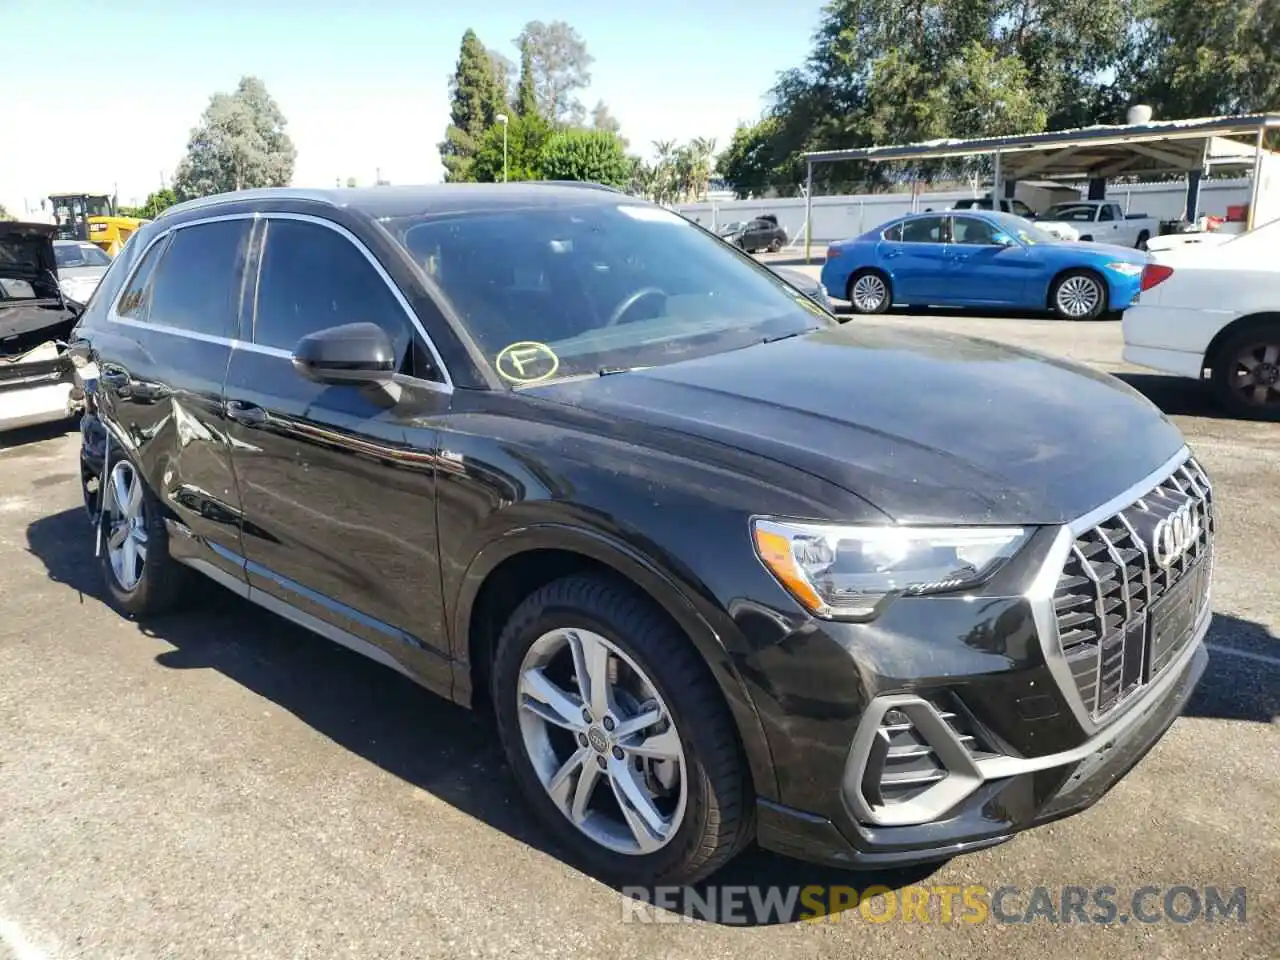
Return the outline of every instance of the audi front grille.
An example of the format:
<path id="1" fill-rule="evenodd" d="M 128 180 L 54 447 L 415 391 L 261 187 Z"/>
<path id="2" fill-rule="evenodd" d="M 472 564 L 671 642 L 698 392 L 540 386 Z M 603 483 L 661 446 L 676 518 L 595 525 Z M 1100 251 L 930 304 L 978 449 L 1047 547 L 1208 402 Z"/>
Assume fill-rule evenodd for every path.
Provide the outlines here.
<path id="1" fill-rule="evenodd" d="M 1184 621 L 1197 622 L 1207 598 L 1214 529 L 1212 490 L 1206 474 L 1193 458 L 1188 458 L 1133 502 L 1075 537 L 1053 594 L 1059 646 L 1082 704 L 1096 723 L 1162 672 L 1190 640 L 1195 631 L 1182 628 Z M 1173 606 L 1187 607 L 1179 618 Z"/>

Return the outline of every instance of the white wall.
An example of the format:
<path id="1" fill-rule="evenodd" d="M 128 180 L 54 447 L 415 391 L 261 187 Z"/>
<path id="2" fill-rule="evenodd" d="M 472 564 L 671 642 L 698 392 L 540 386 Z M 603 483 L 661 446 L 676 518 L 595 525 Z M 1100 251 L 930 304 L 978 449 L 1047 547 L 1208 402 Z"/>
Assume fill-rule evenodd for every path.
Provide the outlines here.
<path id="1" fill-rule="evenodd" d="M 821 244 L 858 235 L 912 210 L 911 194 L 868 194 L 818 197 L 813 198 L 813 243 Z M 802 246 L 805 205 L 801 198 L 766 200 L 738 200 L 678 205 L 676 210 L 707 227 L 750 218 L 765 213 L 774 213 L 791 238 Z M 1184 182 L 1115 186 L 1107 195 L 1131 213 L 1142 213 L 1168 220 L 1180 218 L 1185 211 L 1186 189 Z M 1244 204 L 1249 200 L 1249 180 L 1203 181 L 1200 195 L 1200 214 L 1225 216 L 1227 205 Z M 973 196 L 972 191 L 963 190 L 920 194 L 916 209 L 947 209 L 960 199 Z"/>

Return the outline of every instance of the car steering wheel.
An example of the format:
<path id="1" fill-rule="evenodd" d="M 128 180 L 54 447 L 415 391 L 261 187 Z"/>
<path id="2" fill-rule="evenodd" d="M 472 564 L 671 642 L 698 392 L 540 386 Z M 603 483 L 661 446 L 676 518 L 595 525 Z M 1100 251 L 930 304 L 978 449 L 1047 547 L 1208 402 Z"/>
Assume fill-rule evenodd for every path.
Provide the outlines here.
<path id="1" fill-rule="evenodd" d="M 654 286 L 648 286 L 639 289 L 625 297 L 613 311 L 606 322 L 606 326 L 612 326 L 618 324 L 623 316 L 645 297 L 659 296 L 666 300 L 667 294 L 662 290 Z"/>

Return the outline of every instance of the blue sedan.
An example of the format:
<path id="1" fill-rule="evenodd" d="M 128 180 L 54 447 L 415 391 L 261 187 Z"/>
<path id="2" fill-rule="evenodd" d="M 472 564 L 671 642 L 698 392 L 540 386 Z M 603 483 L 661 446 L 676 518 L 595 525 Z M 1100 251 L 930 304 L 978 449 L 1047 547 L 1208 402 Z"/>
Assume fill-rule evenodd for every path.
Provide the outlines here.
<path id="1" fill-rule="evenodd" d="M 1087 320 L 1128 307 L 1139 291 L 1143 269 L 1149 258 L 1145 251 L 1102 244 L 1058 241 L 1029 221 L 1008 213 L 976 211 L 916 214 L 897 219 L 859 237 L 830 245 L 820 279 L 830 296 L 849 300 L 856 313 L 881 313 L 894 304 L 916 305 L 995 306 L 1050 311 L 1067 320 Z"/>

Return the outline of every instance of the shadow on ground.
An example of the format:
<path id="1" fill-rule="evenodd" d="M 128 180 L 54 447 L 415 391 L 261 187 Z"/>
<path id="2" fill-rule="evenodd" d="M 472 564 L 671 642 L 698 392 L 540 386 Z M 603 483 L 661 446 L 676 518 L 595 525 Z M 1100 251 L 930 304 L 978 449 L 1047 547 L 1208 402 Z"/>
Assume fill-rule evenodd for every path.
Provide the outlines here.
<path id="1" fill-rule="evenodd" d="M 260 609 L 219 586 L 198 579 L 193 609 L 152 619 L 138 625 L 139 631 L 173 648 L 158 654 L 155 662 L 169 669 L 212 669 L 268 699 L 345 748 L 520 841 L 564 860 L 567 856 L 526 809 L 509 774 L 488 714 L 468 711 L 431 694 L 400 675 Z M 863 888 L 876 883 L 895 889 L 926 877 L 935 867 L 858 874 L 820 867 L 752 848 L 715 876 L 689 891 L 695 897 L 727 884 L 796 887 L 818 884 Z M 40 519 L 27 527 L 28 550 L 43 562 L 52 581 L 106 603 L 100 570 L 92 555 L 92 535 L 81 509 L 73 509 Z M 791 922 L 797 915 L 761 917 L 761 922 Z M 730 915 L 735 922 L 747 920 L 746 911 Z"/>
<path id="2" fill-rule="evenodd" d="M 69 419 L 49 423 L 0 432 L 0 452 L 36 444 L 41 441 L 57 438 L 78 430 L 78 421 Z"/>
<path id="3" fill-rule="evenodd" d="M 1237 419 L 1218 404 L 1208 383 L 1187 378 L 1143 373 L 1122 372 L 1114 375 L 1142 393 L 1169 416 L 1187 416 L 1213 419 L 1232 420 Z"/>

